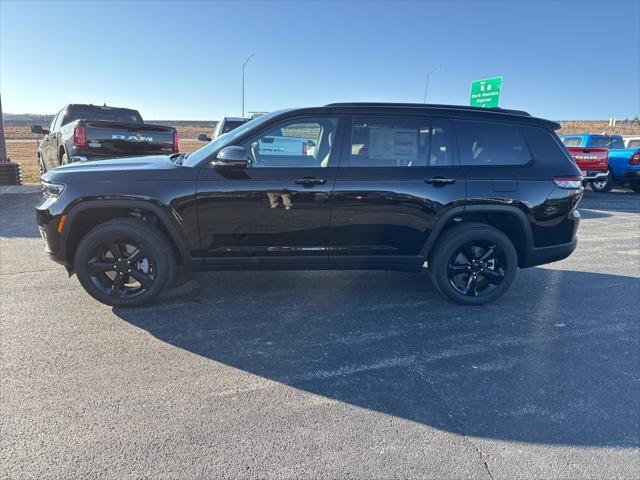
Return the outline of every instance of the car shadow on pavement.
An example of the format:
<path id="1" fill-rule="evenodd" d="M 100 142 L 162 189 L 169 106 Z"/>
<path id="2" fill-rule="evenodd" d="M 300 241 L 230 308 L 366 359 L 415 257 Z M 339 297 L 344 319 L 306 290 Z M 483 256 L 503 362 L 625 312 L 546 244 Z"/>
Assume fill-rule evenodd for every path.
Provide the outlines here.
<path id="1" fill-rule="evenodd" d="M 640 278 L 535 268 L 521 271 L 510 292 L 492 304 L 481 307 L 462 307 L 445 302 L 420 275 L 391 272 L 217 272 L 194 275 L 203 287 L 187 296 L 140 309 L 113 309 L 119 317 L 171 345 L 258 376 L 331 399 L 460 434 L 496 439 L 553 444 L 629 447 L 639 446 L 640 370 L 638 310 Z"/>

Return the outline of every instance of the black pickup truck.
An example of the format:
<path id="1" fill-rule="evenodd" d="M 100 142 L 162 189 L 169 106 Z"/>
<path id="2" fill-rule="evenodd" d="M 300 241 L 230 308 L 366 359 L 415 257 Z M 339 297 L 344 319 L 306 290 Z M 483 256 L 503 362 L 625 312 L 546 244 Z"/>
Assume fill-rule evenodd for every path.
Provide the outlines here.
<path id="1" fill-rule="evenodd" d="M 175 128 L 161 125 L 146 124 L 138 111 L 131 109 L 79 104 L 71 104 L 66 106 L 53 117 L 49 130 L 37 125 L 31 125 L 31 132 L 44 135 L 38 147 L 38 162 L 42 173 L 61 165 L 79 161 L 159 154 L 171 154 L 179 151 L 179 137 Z"/>

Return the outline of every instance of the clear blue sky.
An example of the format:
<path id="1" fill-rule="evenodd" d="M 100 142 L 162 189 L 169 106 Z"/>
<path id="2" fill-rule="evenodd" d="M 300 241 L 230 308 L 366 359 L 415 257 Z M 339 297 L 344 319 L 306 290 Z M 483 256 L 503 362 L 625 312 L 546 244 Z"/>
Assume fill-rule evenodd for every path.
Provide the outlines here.
<path id="1" fill-rule="evenodd" d="M 471 80 L 502 74 L 504 78 L 501 106 L 528 110 L 535 115 L 555 119 L 595 119 L 632 117 L 640 113 L 640 1 L 501 2 L 265 2 L 247 3 L 201 2 L 16 2 L 1 0 L 0 91 L 5 113 L 53 113 L 68 102 L 86 102 L 138 108 L 147 119 L 212 119 L 241 113 L 241 65 L 249 54 L 255 53 L 246 70 L 246 110 L 267 111 L 286 107 L 319 105 L 337 101 L 423 102 L 426 74 L 439 65 L 443 66 L 430 77 L 429 102 L 468 104 Z"/>

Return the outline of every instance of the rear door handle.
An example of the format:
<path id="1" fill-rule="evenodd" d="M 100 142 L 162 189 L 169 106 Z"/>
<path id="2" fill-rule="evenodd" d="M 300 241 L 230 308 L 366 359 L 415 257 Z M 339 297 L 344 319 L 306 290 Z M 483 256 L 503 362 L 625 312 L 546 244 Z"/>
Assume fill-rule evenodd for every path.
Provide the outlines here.
<path id="1" fill-rule="evenodd" d="M 456 179 L 442 177 L 440 176 L 433 176 L 435 177 L 428 178 L 424 180 L 425 183 L 434 185 L 438 186 L 442 186 L 456 183 Z"/>
<path id="2" fill-rule="evenodd" d="M 319 179 L 312 177 L 303 177 L 305 178 L 298 179 L 293 182 L 295 183 L 306 187 L 316 185 L 322 185 L 326 183 L 326 179 Z"/>

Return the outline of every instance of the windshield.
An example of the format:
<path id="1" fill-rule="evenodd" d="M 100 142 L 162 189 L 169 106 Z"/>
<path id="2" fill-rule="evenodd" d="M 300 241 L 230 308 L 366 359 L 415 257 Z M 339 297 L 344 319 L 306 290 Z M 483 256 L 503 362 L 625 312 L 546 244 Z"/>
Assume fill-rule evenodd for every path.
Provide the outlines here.
<path id="1" fill-rule="evenodd" d="M 232 143 L 237 138 L 241 136 L 246 132 L 259 126 L 269 121 L 274 117 L 284 112 L 286 110 L 279 110 L 256 118 L 248 122 L 229 132 L 219 136 L 206 145 L 192 153 L 184 160 L 183 165 L 190 166 L 196 165 L 221 148 Z"/>

